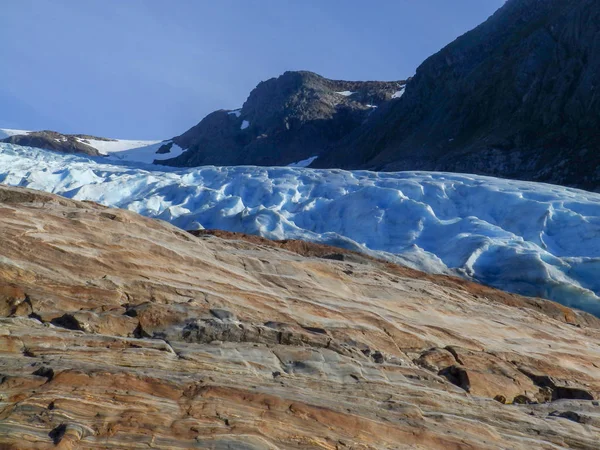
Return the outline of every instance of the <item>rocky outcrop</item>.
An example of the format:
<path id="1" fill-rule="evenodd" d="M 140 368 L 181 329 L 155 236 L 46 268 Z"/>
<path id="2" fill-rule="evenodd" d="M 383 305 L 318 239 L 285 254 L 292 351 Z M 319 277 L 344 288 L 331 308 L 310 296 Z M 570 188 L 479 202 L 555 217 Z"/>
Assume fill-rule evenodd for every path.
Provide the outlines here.
<path id="1" fill-rule="evenodd" d="M 126 211 L 17 188 L 0 188 L 0 449 L 49 448 L 347 448 L 510 449 L 597 448 L 600 429 L 597 413 L 600 395 L 600 319 L 544 300 L 523 298 L 455 278 L 425 274 L 343 250 L 296 241 L 274 242 L 248 236 L 205 232 L 195 236 L 160 221 L 151 220 Z"/>
<path id="2" fill-rule="evenodd" d="M 360 126 L 378 106 L 382 105 L 403 89 L 405 81 L 385 82 L 358 82 L 330 80 L 310 72 L 285 72 L 279 77 L 262 82 L 252 91 L 241 109 L 234 111 L 219 110 L 211 113 L 198 124 L 180 136 L 173 138 L 173 142 L 188 151 L 176 158 L 160 163 L 177 166 L 222 165 L 286 165 L 320 155 L 324 149 Z"/>
<path id="3" fill-rule="evenodd" d="M 71 154 L 72 153 L 79 153 L 91 156 L 100 156 L 101 154 L 97 149 L 86 143 L 87 139 L 110 141 L 110 139 L 96 137 L 85 135 L 69 135 L 47 130 L 41 131 L 29 132 L 26 134 L 10 136 L 0 141 L 1 142 L 50 150 Z"/>
<path id="4" fill-rule="evenodd" d="M 318 167 L 369 168 L 380 170 L 437 170 L 475 173 L 569 185 L 594 190 L 600 188 L 600 133 L 600 99 L 598 92 L 600 65 L 600 4 L 594 0 L 508 0 L 504 6 L 486 22 L 458 39 L 423 63 L 407 86 L 405 96 L 378 112 L 377 116 L 343 140 L 336 150 L 314 162 Z"/>

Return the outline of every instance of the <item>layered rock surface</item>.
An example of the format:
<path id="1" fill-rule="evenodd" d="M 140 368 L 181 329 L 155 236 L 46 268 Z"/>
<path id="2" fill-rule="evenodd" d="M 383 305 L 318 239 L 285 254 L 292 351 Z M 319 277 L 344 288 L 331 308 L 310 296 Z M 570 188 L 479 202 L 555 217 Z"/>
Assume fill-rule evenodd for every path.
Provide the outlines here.
<path id="1" fill-rule="evenodd" d="M 39 448 L 365 448 L 513 449 L 596 448 L 600 433 L 600 319 L 546 301 L 516 296 L 451 277 L 429 275 L 339 249 L 294 241 L 276 242 L 232 234 L 193 236 L 165 223 L 124 211 L 17 188 L 0 188 L 0 447 L 14 449 Z"/>

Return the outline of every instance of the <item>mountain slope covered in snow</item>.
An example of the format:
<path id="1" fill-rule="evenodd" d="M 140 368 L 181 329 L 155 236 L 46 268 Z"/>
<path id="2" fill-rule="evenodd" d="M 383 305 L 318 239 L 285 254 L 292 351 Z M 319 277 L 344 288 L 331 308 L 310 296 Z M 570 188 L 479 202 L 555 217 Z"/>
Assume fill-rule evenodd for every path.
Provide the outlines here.
<path id="1" fill-rule="evenodd" d="M 105 159 L 66 155 L 0 143 L 0 183 L 52 192 L 76 199 L 95 201 L 168 221 L 184 229 L 213 228 L 257 234 L 274 239 L 295 238 L 341 246 L 380 256 L 431 272 L 452 272 L 513 292 L 552 299 L 600 315 L 600 238 L 600 195 L 563 187 L 469 175 L 421 172 L 377 173 L 364 171 L 320 170 L 297 168 L 216 167 L 179 170 L 112 162 Z"/>
<path id="2" fill-rule="evenodd" d="M 79 134 L 65 134 L 52 131 L 34 131 L 7 129 L 0 129 L 0 138 L 2 142 L 67 153 L 80 153 L 92 156 L 105 156 L 111 159 L 149 164 L 156 163 L 160 165 L 160 161 L 179 156 L 185 151 L 176 144 L 171 141 L 143 140 L 129 140 L 105 138 Z"/>

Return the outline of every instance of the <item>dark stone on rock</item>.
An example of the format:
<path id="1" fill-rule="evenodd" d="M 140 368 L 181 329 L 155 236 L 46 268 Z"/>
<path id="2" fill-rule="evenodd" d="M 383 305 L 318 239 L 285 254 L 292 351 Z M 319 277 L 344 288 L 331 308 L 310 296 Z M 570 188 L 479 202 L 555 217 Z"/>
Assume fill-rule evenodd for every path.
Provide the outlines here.
<path id="1" fill-rule="evenodd" d="M 550 414 L 550 416 L 557 417 L 565 418 L 572 421 L 577 423 L 581 423 L 583 422 L 582 417 L 581 415 L 575 412 L 571 411 L 565 411 L 561 412 L 559 411 L 555 411 Z"/>
<path id="2" fill-rule="evenodd" d="M 553 401 L 561 399 L 586 400 L 595 400 L 592 394 L 583 388 L 571 386 L 566 386 L 564 381 L 554 379 L 551 377 L 543 374 L 535 373 L 535 371 L 525 366 L 519 366 L 518 370 L 530 378 L 536 385 L 540 387 L 540 391 L 538 395 L 540 401 Z"/>
<path id="3" fill-rule="evenodd" d="M 52 319 L 51 322 L 53 325 L 71 330 L 76 330 L 83 331 L 82 325 L 73 315 L 69 314 L 64 314 L 63 316 L 56 318 Z"/>
<path id="4" fill-rule="evenodd" d="M 470 383 L 467 371 L 463 368 L 454 365 L 440 371 L 438 374 L 444 377 L 453 384 L 459 387 L 468 392 L 470 391 Z"/>
<path id="5" fill-rule="evenodd" d="M 133 336 L 138 339 L 149 338 L 151 337 L 150 334 L 145 331 L 140 323 L 138 323 L 138 324 L 134 331 L 133 332 Z"/>
<path id="6" fill-rule="evenodd" d="M 310 332 L 318 334 L 327 334 L 327 332 L 325 329 L 316 327 L 302 326 L 302 328 Z"/>
<path id="7" fill-rule="evenodd" d="M 556 385 L 554 381 L 550 376 L 543 374 L 536 373 L 535 371 L 524 366 L 519 366 L 518 370 L 527 376 L 538 386 L 542 388 L 555 388 Z"/>
<path id="8" fill-rule="evenodd" d="M 138 313 L 136 309 L 134 308 L 130 308 L 126 310 L 124 314 L 130 317 L 137 317 L 138 315 Z"/>
<path id="9" fill-rule="evenodd" d="M 223 320 L 234 320 L 237 318 L 234 314 L 227 310 L 223 309 L 214 308 L 209 311 L 214 317 Z"/>
<path id="10" fill-rule="evenodd" d="M 28 315 L 29 318 L 34 319 L 40 322 L 44 322 L 43 321 L 40 315 L 37 314 L 33 312 Z"/>
<path id="11" fill-rule="evenodd" d="M 265 328 L 266 327 L 276 329 L 283 329 L 289 327 L 289 325 L 285 323 L 272 321 L 268 321 L 264 323 Z"/>
<path id="12" fill-rule="evenodd" d="M 327 259 L 339 261 L 344 261 L 345 259 L 345 255 L 341 253 L 333 253 L 322 256 L 325 259 Z"/>
<path id="13" fill-rule="evenodd" d="M 49 436 L 52 440 L 54 444 L 54 445 L 58 445 L 61 441 L 64 436 L 67 429 L 67 428 L 66 424 L 60 424 L 60 425 L 56 427 L 52 430 L 50 431 Z"/>
<path id="14" fill-rule="evenodd" d="M 494 400 L 500 403 L 505 404 L 506 404 L 507 400 L 505 396 L 501 395 L 496 395 L 494 398 Z"/>
<path id="15" fill-rule="evenodd" d="M 377 351 L 373 353 L 372 358 L 374 362 L 378 364 L 382 364 L 385 362 L 385 358 L 381 352 L 379 351 Z"/>
<path id="16" fill-rule="evenodd" d="M 524 395 L 519 395 L 515 397 L 514 398 L 512 402 L 514 404 L 530 404 L 535 403 L 535 401 Z"/>
<path id="17" fill-rule="evenodd" d="M 44 377 L 48 379 L 48 381 L 51 381 L 54 377 L 55 374 L 53 369 L 48 367 L 42 367 L 33 372 L 33 375 Z"/>
<path id="18" fill-rule="evenodd" d="M 595 400 L 592 394 L 586 390 L 579 388 L 577 388 L 560 386 L 553 389 L 553 400 L 565 399 L 580 400 Z"/>

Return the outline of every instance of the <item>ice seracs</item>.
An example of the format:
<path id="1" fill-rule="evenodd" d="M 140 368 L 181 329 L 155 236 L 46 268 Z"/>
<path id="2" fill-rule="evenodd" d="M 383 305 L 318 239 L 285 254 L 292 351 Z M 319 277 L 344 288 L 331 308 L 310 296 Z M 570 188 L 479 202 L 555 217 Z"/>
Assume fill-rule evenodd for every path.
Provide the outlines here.
<path id="1" fill-rule="evenodd" d="M 274 239 L 295 238 L 330 244 L 362 251 L 431 272 L 453 273 L 513 292 L 552 299 L 600 315 L 600 194 L 550 185 L 471 175 L 425 172 L 377 173 L 365 171 L 317 170 L 294 167 L 204 167 L 182 170 L 55 153 L 8 144 L 0 144 L 0 182 L 52 192 L 80 200 L 90 200 L 135 211 L 148 216 L 166 220 L 184 229 L 203 227 L 257 234 Z"/>

